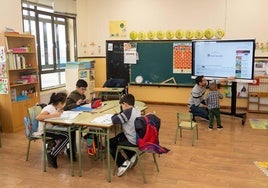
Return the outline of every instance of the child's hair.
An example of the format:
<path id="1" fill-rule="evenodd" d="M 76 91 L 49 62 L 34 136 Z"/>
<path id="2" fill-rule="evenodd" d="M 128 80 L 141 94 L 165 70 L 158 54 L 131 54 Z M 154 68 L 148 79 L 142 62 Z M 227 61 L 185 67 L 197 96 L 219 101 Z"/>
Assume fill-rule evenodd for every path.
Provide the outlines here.
<path id="1" fill-rule="evenodd" d="M 52 93 L 52 94 L 50 98 L 49 104 L 56 105 L 60 103 L 64 103 L 66 102 L 67 94 L 65 93 L 54 93 L 56 92 Z"/>
<path id="2" fill-rule="evenodd" d="M 84 88 L 88 87 L 88 85 L 86 81 L 82 79 L 79 79 L 76 83 L 76 87 L 80 88 L 81 87 L 86 87 Z"/>
<path id="3" fill-rule="evenodd" d="M 200 82 L 202 82 L 202 80 L 204 77 L 202 74 L 201 76 L 197 76 L 195 79 L 195 83 L 199 85 Z"/>
<path id="4" fill-rule="evenodd" d="M 120 104 L 125 103 L 130 104 L 128 105 L 134 106 L 135 102 L 135 97 L 131 94 L 126 94 L 122 96 L 119 102 Z"/>
<path id="5" fill-rule="evenodd" d="M 213 82 L 213 83 L 210 84 L 209 87 L 210 90 L 213 91 L 217 89 L 217 84 Z"/>

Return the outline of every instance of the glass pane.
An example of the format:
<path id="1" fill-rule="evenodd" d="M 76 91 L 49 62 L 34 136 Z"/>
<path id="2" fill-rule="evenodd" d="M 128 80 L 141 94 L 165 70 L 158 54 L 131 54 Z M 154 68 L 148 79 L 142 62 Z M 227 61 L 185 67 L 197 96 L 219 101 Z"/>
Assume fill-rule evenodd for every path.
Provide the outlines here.
<path id="1" fill-rule="evenodd" d="M 39 35 L 40 41 L 39 48 L 40 46 L 41 64 L 42 65 L 41 68 L 43 70 L 53 70 L 54 68 L 53 48 L 52 31 L 51 17 L 50 15 L 50 20 L 39 20 Z M 41 15 L 40 15 L 41 17 L 43 16 Z"/>
<path id="2" fill-rule="evenodd" d="M 57 24 L 59 25 L 55 25 L 55 31 L 56 29 L 55 37 L 57 45 L 57 62 L 58 66 L 57 67 L 61 69 L 61 68 L 65 68 L 65 64 L 67 60 L 67 56 L 66 48 L 67 50 L 66 42 L 67 44 L 65 30 L 65 25 L 61 25 Z"/>
<path id="3" fill-rule="evenodd" d="M 65 72 L 57 72 L 55 73 L 41 74 L 41 85 L 42 89 L 50 88 L 53 87 L 58 86 L 64 84 L 65 84 Z"/>

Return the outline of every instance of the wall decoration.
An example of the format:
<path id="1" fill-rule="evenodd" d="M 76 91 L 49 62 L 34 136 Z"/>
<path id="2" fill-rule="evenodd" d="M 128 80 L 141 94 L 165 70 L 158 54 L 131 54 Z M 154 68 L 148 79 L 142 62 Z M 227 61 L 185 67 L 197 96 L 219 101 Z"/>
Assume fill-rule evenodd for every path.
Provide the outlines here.
<path id="1" fill-rule="evenodd" d="M 174 38 L 174 32 L 170 30 L 167 30 L 166 33 L 166 38 L 170 40 Z"/>
<path id="2" fill-rule="evenodd" d="M 125 38 L 126 36 L 126 21 L 122 20 L 118 20 L 120 21 L 110 21 L 109 23 L 109 27 L 110 37 L 120 37 Z"/>
<path id="3" fill-rule="evenodd" d="M 188 39 L 191 40 L 194 36 L 194 32 L 190 30 L 186 30 L 185 32 L 185 36 L 187 40 Z"/>
<path id="4" fill-rule="evenodd" d="M 150 30 L 150 31 L 147 32 L 147 35 L 148 39 L 153 40 L 155 37 L 155 32 L 154 32 Z"/>
<path id="5" fill-rule="evenodd" d="M 214 31 L 211 29 L 206 29 L 204 35 L 207 39 L 212 39 L 214 36 Z"/>
<path id="6" fill-rule="evenodd" d="M 183 31 L 179 29 L 180 30 L 176 30 L 175 35 L 176 38 L 178 39 L 182 39 L 184 36 L 184 32 Z"/>
<path id="7" fill-rule="evenodd" d="M 192 46 L 191 42 L 177 42 L 173 44 L 173 73 L 191 73 L 192 65 Z"/>
<path id="8" fill-rule="evenodd" d="M 132 40 L 136 40 L 138 36 L 138 33 L 135 31 L 131 31 L 130 34 L 130 39 Z"/>

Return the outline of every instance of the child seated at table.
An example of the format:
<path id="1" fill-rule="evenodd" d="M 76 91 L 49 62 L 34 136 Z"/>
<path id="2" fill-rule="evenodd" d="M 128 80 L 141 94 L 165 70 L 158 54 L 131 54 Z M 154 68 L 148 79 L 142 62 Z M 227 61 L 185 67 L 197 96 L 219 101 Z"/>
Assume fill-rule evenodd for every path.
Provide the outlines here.
<path id="1" fill-rule="evenodd" d="M 134 122 L 136 118 L 141 116 L 141 114 L 140 110 L 134 107 L 135 101 L 135 97 L 131 94 L 126 94 L 121 97 L 121 98 L 119 102 L 121 106 L 122 111 L 118 114 L 113 115 L 112 117 L 112 121 L 114 124 L 118 124 L 122 125 L 123 132 L 110 139 L 110 152 L 113 158 L 115 159 L 116 151 L 118 145 L 133 146 L 137 146 L 136 141 L 136 133 L 135 126 Z M 118 154 L 116 163 L 118 167 L 118 171 L 117 176 L 121 176 L 125 173 L 127 169 L 133 167 L 137 159 L 135 152 L 127 150 L 124 150 L 125 153 L 128 159 L 125 159 L 121 153 L 119 152 Z"/>
<path id="2" fill-rule="evenodd" d="M 43 108 L 40 114 L 36 116 L 36 118 L 39 122 L 38 127 L 38 131 L 32 134 L 35 135 L 42 135 L 44 132 L 44 128 L 45 122 L 42 122 L 44 119 L 60 117 L 63 112 L 63 108 L 66 102 L 67 93 L 52 93 L 51 97 L 50 98 L 49 104 Z M 47 152 L 47 158 L 49 163 L 53 168 L 57 168 L 58 167 L 57 162 L 57 157 L 60 152 L 64 149 L 69 142 L 69 138 L 68 133 L 66 127 L 66 131 L 62 131 L 54 130 L 56 131 L 50 130 L 46 130 L 46 137 L 51 137 L 55 141 L 55 145 L 52 149 L 52 150 Z M 46 128 L 50 128 L 54 126 L 53 125 L 47 123 Z M 74 146 L 75 140 L 72 139 L 72 146 Z M 75 132 L 72 132 L 72 137 L 74 137 Z M 73 153 L 73 155 L 75 161 L 75 156 Z"/>

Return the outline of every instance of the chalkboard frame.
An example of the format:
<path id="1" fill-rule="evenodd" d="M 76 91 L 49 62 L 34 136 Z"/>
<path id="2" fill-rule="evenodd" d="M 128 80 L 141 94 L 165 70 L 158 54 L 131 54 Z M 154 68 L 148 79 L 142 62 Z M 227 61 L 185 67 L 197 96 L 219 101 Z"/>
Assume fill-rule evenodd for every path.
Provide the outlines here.
<path id="1" fill-rule="evenodd" d="M 137 64 L 129 64 L 129 85 L 151 86 L 155 86 L 186 87 L 191 87 L 195 84 L 191 77 L 191 73 L 173 73 L 173 43 L 191 43 L 191 40 L 118 40 L 109 40 L 105 42 L 107 43 L 122 42 L 122 44 L 126 43 L 131 42 L 137 43 L 137 47 L 138 57 Z M 154 72 L 155 76 L 158 76 L 157 81 L 149 78 L 148 75 L 153 70 L 157 72 Z M 143 83 L 136 83 L 135 78 L 139 75 L 143 77 Z M 167 62 L 167 67 L 158 68 L 161 61 Z M 150 58 L 153 57 L 153 65 Z M 124 64 L 124 59 L 122 59 L 122 63 Z M 159 50 L 156 53 L 155 50 Z M 111 50 L 108 52 L 111 53 Z M 164 72 L 160 72 L 164 70 Z M 175 79 L 175 83 L 173 82 Z M 109 60 L 106 61 L 109 62 Z"/>

